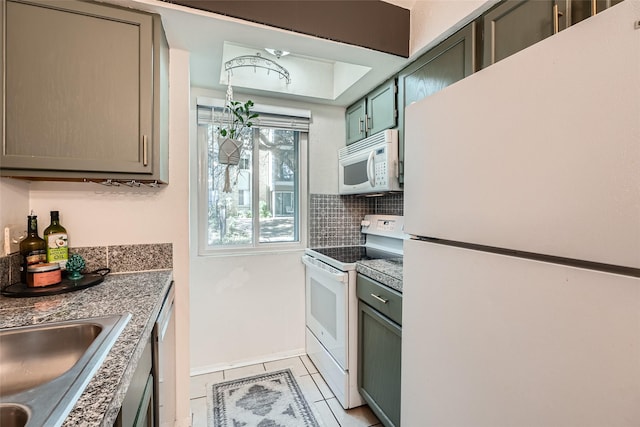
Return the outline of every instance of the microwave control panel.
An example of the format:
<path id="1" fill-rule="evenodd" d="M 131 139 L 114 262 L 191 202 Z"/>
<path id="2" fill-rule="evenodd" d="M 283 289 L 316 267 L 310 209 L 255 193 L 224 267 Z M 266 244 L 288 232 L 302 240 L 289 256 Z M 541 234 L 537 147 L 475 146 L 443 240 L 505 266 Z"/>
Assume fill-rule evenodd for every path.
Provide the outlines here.
<path id="1" fill-rule="evenodd" d="M 375 163 L 375 184 L 377 188 L 377 186 L 386 185 L 387 181 L 387 163 L 386 161 L 378 163 Z"/>
<path id="2" fill-rule="evenodd" d="M 387 186 L 387 163 L 385 155 L 385 148 L 381 148 L 376 151 L 374 160 L 375 174 L 375 187 L 383 186 Z"/>

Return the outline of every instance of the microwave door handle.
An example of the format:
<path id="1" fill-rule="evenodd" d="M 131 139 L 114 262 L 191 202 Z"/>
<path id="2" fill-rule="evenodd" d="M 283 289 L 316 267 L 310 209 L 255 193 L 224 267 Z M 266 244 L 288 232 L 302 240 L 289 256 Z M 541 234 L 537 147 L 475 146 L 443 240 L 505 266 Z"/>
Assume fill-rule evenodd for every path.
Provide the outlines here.
<path id="1" fill-rule="evenodd" d="M 371 151 L 368 158 L 367 163 L 367 175 L 369 183 L 372 187 L 376 186 L 375 185 L 375 165 L 374 161 L 375 155 L 375 151 Z"/>

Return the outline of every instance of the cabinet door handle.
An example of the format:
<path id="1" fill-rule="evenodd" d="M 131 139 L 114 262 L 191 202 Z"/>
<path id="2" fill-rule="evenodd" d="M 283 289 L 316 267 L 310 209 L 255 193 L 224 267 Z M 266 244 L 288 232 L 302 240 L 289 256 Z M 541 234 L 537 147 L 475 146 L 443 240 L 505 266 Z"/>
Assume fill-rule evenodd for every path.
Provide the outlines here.
<path id="1" fill-rule="evenodd" d="M 363 125 L 364 123 L 364 121 L 361 117 L 359 120 L 359 132 L 360 134 L 364 133 Z"/>
<path id="2" fill-rule="evenodd" d="M 559 14 L 558 5 L 557 3 L 553 5 L 553 33 L 556 34 L 559 32 Z"/>
<path id="3" fill-rule="evenodd" d="M 143 141 L 142 147 L 143 151 L 142 155 L 143 159 L 143 166 L 147 166 L 148 164 L 148 139 L 147 135 L 143 135 Z"/>
<path id="4" fill-rule="evenodd" d="M 366 121 L 366 126 L 367 130 L 371 130 L 371 124 L 372 120 L 370 120 L 371 118 L 367 115 L 366 117 L 365 115 Z"/>
<path id="5" fill-rule="evenodd" d="M 382 304 L 387 304 L 388 302 L 389 301 L 379 296 L 372 293 L 370 295 L 374 298 L 380 302 L 384 303 Z"/>

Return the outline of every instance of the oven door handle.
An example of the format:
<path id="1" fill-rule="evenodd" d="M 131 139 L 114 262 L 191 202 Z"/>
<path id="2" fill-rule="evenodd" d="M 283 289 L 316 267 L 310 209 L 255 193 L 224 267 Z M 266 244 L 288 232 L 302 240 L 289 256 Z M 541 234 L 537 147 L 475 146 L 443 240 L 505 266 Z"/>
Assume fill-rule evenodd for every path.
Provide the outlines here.
<path id="1" fill-rule="evenodd" d="M 302 255 L 302 262 L 309 268 L 314 271 L 325 275 L 330 277 L 331 279 L 339 281 L 339 282 L 348 283 L 348 273 L 340 271 L 317 260 L 307 255 Z"/>

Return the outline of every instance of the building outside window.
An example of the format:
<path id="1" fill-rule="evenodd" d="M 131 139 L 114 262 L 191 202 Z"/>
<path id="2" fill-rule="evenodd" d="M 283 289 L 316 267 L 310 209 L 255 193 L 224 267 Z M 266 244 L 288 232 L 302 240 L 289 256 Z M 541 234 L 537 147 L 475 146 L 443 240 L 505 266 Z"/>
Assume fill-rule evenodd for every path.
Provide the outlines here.
<path id="1" fill-rule="evenodd" d="M 218 109 L 210 105 L 198 104 L 198 139 L 200 160 L 199 247 L 201 255 L 238 251 L 299 249 L 304 247 L 306 235 L 306 173 L 307 167 L 306 148 L 308 137 L 308 118 L 292 120 L 292 116 L 262 112 L 254 125 L 240 137 L 243 144 L 239 165 L 223 165 L 218 162 Z M 226 178 L 230 184 L 230 192 L 223 191 Z"/>

